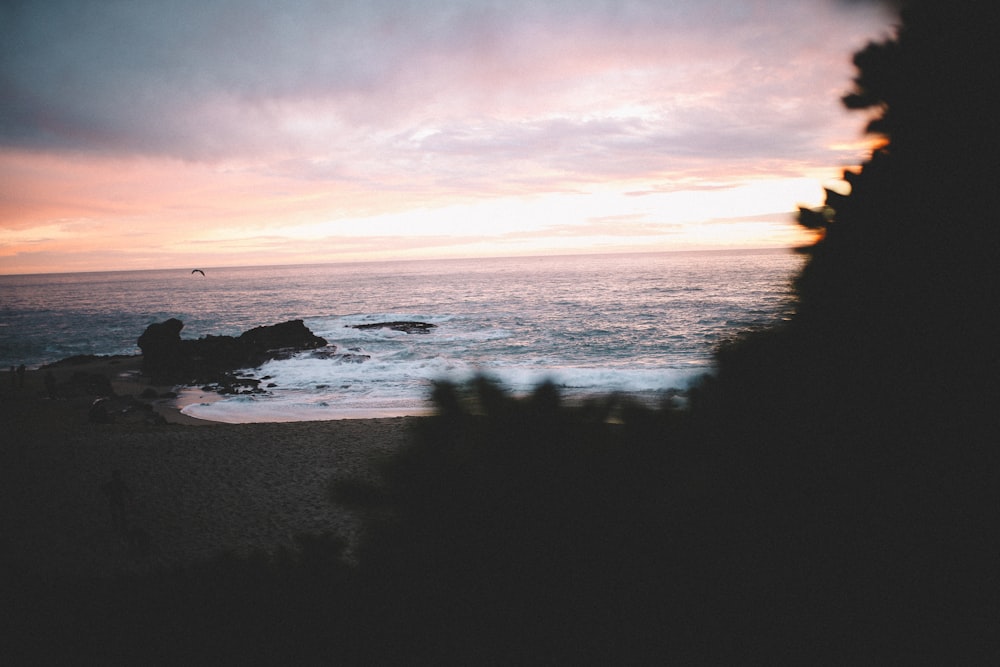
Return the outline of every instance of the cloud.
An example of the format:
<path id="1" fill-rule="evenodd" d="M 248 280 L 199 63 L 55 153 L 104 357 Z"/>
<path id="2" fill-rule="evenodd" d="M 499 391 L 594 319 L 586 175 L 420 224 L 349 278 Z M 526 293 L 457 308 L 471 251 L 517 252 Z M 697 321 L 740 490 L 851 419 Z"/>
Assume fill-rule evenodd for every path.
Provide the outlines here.
<path id="1" fill-rule="evenodd" d="M 589 118 L 618 102 L 624 107 L 643 101 L 661 113 L 658 125 L 645 131 L 657 139 L 639 149 L 662 147 L 684 154 L 718 149 L 760 151 L 762 129 L 801 113 L 801 109 L 778 110 L 768 99 L 786 101 L 798 80 L 804 87 L 816 71 L 800 71 L 797 60 L 814 56 L 821 39 L 835 45 L 835 53 L 844 54 L 850 46 L 835 35 L 856 33 L 857 13 L 826 11 L 824 26 L 792 0 L 753 3 L 710 1 L 647 2 L 511 0 L 502 4 L 481 0 L 337 2 L 202 1 L 105 3 L 89 0 L 4 3 L 0 32 L 0 79 L 5 102 L 0 125 L 0 142 L 8 146 L 167 156 L 190 160 L 220 160 L 247 155 L 337 151 L 351 141 L 390 149 L 380 138 L 429 124 L 484 125 L 489 149 L 537 148 L 526 132 L 540 129 L 594 135 L 607 126 Z M 684 94 L 709 86 L 715 95 L 685 101 Z M 575 157 L 600 158 L 604 146 L 599 145 Z M 558 113 L 573 117 L 562 125 L 546 117 Z"/>
<path id="2" fill-rule="evenodd" d="M 840 167 L 859 163 L 868 146 L 858 141 L 864 121 L 841 110 L 837 99 L 851 84 L 850 54 L 892 22 L 875 3 L 847 4 L 833 0 L 367 0 L 198 0 L 109 2 L 102 0 L 8 0 L 0 4 L 0 248 L 4 271 L 28 269 L 27 256 L 51 258 L 115 245 L 130 233 L 137 258 L 160 257 L 161 264 L 204 245 L 257 262 L 251 250 L 271 245 L 290 261 L 367 256 L 390 247 L 413 253 L 494 253 L 494 241 L 513 253 L 545 238 L 600 244 L 673 235 L 668 225 L 710 218 L 720 209 L 755 214 L 795 203 L 804 178 L 827 178 Z M 798 185 L 754 190 L 742 186 L 777 179 Z M 640 207 L 645 217 L 628 219 Z"/>

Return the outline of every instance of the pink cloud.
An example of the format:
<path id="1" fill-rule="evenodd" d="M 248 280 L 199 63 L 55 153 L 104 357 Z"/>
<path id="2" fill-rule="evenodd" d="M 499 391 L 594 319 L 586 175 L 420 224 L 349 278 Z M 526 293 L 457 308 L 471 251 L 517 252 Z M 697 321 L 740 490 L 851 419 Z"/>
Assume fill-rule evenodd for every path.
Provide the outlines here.
<path id="1" fill-rule="evenodd" d="M 859 162 L 865 146 L 853 145 L 864 122 L 841 111 L 836 96 L 850 85 L 849 53 L 884 31 L 890 20 L 868 5 L 847 10 L 835 2 L 713 0 L 620 2 L 613 0 L 512 0 L 501 5 L 478 0 L 269 3 L 208 0 L 164 4 L 138 0 L 120 6 L 84 0 L 12 4 L 0 26 L 0 261 L 9 262 L 16 252 L 91 248 L 128 234 L 137 248 L 211 237 L 234 252 L 238 235 L 279 245 L 283 226 L 354 220 L 390 212 L 541 192 L 576 192 L 613 184 L 628 192 L 708 189 L 750 178 L 801 177 L 804 173 Z"/>

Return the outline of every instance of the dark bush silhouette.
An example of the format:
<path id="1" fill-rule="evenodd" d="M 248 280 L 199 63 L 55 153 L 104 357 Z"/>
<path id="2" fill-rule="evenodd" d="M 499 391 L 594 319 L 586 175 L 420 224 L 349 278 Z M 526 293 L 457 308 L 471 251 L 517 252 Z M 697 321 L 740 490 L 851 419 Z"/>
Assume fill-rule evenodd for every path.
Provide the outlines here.
<path id="1" fill-rule="evenodd" d="M 796 283 L 800 306 L 791 323 L 741 337 L 718 350 L 716 375 L 692 392 L 688 411 L 619 409 L 619 425 L 608 424 L 614 401 L 575 411 L 564 407 L 552 386 L 516 401 L 482 378 L 468 387 L 439 386 L 434 394 L 438 412 L 388 472 L 382 490 L 389 515 L 372 529 L 362 560 L 363 581 L 388 622 L 379 657 L 456 663 L 726 661 L 857 663 L 1000 658 L 993 630 L 998 597 L 998 359 L 995 353 L 998 229 L 992 198 L 1000 153 L 984 88 L 998 73 L 986 3 L 907 2 L 897 37 L 857 53 L 855 89 L 843 100 L 849 108 L 874 110 L 869 129 L 886 139 L 859 173 L 846 173 L 850 194 L 829 193 L 823 208 L 802 211 L 800 222 L 822 233 Z"/>
<path id="2" fill-rule="evenodd" d="M 386 467 L 383 502 L 392 512 L 373 525 L 361 557 L 361 579 L 373 605 L 371 630 L 383 633 L 370 642 L 380 661 L 431 664 L 530 664 L 560 662 L 612 662 L 628 654 L 662 652 L 661 599 L 675 597 L 688 583 L 663 574 L 670 566 L 669 523 L 691 521 L 689 507 L 678 512 L 666 504 L 696 492 L 673 487 L 667 496 L 658 488 L 671 451 L 652 437 L 680 414 L 672 410 L 654 411 L 610 397 L 581 408 L 564 407 L 556 388 L 545 383 L 524 399 L 512 399 L 488 379 L 480 378 L 466 386 L 438 385 L 434 395 L 439 414 L 424 421 L 412 444 Z M 614 412 L 625 423 L 609 424 L 606 418 Z M 677 479 L 676 484 L 691 487 L 690 481 Z"/>
<path id="3" fill-rule="evenodd" d="M 694 412 L 717 416 L 718 436 L 744 461 L 746 497 L 761 504 L 759 514 L 771 523 L 796 514 L 825 528 L 794 537 L 827 560 L 828 596 L 839 586 L 856 598 L 847 611 L 862 612 L 909 642 L 896 650 L 956 645 L 956 637 L 996 652 L 983 627 L 986 606 L 999 600 L 993 558 L 998 546 L 998 412 L 1000 359 L 994 351 L 1000 236 L 991 195 L 1000 166 L 990 104 L 980 87 L 998 74 L 998 55 L 990 47 L 988 9 L 984 3 L 906 2 L 897 37 L 857 53 L 855 88 L 844 100 L 848 107 L 876 112 L 868 128 L 885 139 L 859 173 L 845 173 L 851 194 L 829 192 L 823 208 L 803 211 L 799 221 L 823 232 L 797 282 L 799 311 L 789 326 L 747 338 L 718 353 L 718 378 L 704 391 Z"/>

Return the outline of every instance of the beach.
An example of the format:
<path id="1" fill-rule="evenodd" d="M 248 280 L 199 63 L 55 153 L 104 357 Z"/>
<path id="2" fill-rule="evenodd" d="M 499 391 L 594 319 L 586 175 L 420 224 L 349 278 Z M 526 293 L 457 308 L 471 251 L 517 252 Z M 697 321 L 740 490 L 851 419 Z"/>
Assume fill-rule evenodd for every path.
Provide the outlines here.
<path id="1" fill-rule="evenodd" d="M 20 387 L 17 374 L 0 373 L 0 415 L 4 430 L 0 452 L 0 554 L 8 572 L 43 576 L 112 575 L 174 567 L 209 559 L 224 552 L 247 553 L 293 547 L 296 534 L 336 533 L 347 539 L 349 556 L 362 520 L 355 511 L 334 505 L 329 493 L 332 480 L 374 476 L 378 462 L 402 446 L 418 417 L 227 425 L 183 416 L 169 400 L 151 401 L 163 419 L 149 417 L 148 409 L 115 416 L 113 423 L 91 423 L 90 412 L 94 396 L 46 397 L 45 370 L 26 371 Z M 81 365 L 51 369 L 60 384 L 78 370 L 112 378 L 117 404 L 149 389 L 139 372 L 140 357 L 101 357 Z M 146 545 L 139 557 L 113 525 L 108 498 L 101 488 L 117 469 L 128 489 L 125 520 L 129 529 L 140 533 Z"/>

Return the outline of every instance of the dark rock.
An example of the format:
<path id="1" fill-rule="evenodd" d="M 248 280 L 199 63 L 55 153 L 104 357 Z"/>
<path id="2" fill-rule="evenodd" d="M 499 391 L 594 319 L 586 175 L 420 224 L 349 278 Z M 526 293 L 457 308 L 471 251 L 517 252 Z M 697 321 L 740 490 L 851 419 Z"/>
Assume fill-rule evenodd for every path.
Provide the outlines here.
<path id="1" fill-rule="evenodd" d="M 337 355 L 337 360 L 346 363 L 362 363 L 371 359 L 370 355 L 358 354 L 347 354 Z"/>
<path id="2" fill-rule="evenodd" d="M 143 370 L 156 382 L 160 381 L 181 370 L 172 366 L 182 357 L 180 349 L 181 342 L 180 333 L 184 326 L 182 322 L 174 317 L 161 323 L 150 324 L 138 339 L 138 344 L 143 354 Z"/>
<path id="3" fill-rule="evenodd" d="M 335 346 L 327 346 L 329 347 L 314 350 L 308 354 L 308 358 L 321 359 L 332 359 L 340 356 Z"/>
<path id="4" fill-rule="evenodd" d="M 144 352 L 150 350 L 155 351 L 172 348 L 180 343 L 180 333 L 184 326 L 183 322 L 175 318 L 171 318 L 161 323 L 151 323 L 137 341 L 139 346 Z"/>
<path id="5" fill-rule="evenodd" d="M 420 333 L 424 334 L 429 333 L 431 329 L 436 328 L 435 324 L 425 322 L 409 321 L 393 321 L 391 322 L 385 322 L 354 325 L 350 325 L 351 328 L 362 330 L 378 329 L 385 328 L 410 334 Z"/>
<path id="6" fill-rule="evenodd" d="M 41 366 L 41 370 L 83 365 L 96 362 L 102 362 L 111 365 L 116 365 L 123 361 L 132 358 L 126 355 L 99 355 L 83 354 L 69 357 Z"/>
<path id="7" fill-rule="evenodd" d="M 208 390 L 224 395 L 242 395 L 266 393 L 260 386 L 260 380 L 253 378 L 227 376 L 216 385 Z"/>
<path id="8" fill-rule="evenodd" d="M 238 337 L 209 335 L 195 340 L 182 340 L 179 335 L 184 325 L 180 320 L 172 318 L 164 322 L 151 324 L 137 340 L 143 354 L 143 369 L 155 384 L 177 384 L 217 382 L 236 369 L 256 367 L 269 360 L 286 357 L 302 350 L 323 348 L 328 343 L 322 338 L 314 335 L 301 320 L 294 320 L 270 326 L 256 327 Z"/>
<path id="9" fill-rule="evenodd" d="M 303 320 L 293 320 L 270 326 L 257 327 L 243 333 L 238 339 L 255 349 L 267 351 L 292 350 L 296 351 L 323 347 L 327 345 L 326 340 L 313 334 L 304 324 Z"/>
<path id="10" fill-rule="evenodd" d="M 156 412 L 151 404 L 136 399 L 130 396 L 115 396 L 99 399 L 93 403 L 88 411 L 88 422 L 98 424 L 166 424 L 165 418 Z"/>
<path id="11" fill-rule="evenodd" d="M 61 382 L 57 382 L 54 375 L 48 373 L 45 378 L 46 392 L 50 397 L 71 398 L 83 396 L 100 397 L 110 397 L 115 395 L 109 378 L 103 374 L 78 371 L 73 373 L 71 377 Z"/>
<path id="12" fill-rule="evenodd" d="M 99 399 L 94 402 L 88 412 L 88 422 L 96 424 L 108 424 L 114 421 L 112 416 L 108 411 L 105 399 Z"/>
<path id="13" fill-rule="evenodd" d="M 310 353 L 309 356 L 316 359 L 327 359 L 335 361 L 351 363 L 361 363 L 370 359 L 370 355 L 358 353 L 340 353 L 334 345 L 329 347 L 316 350 Z"/>

